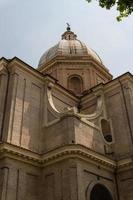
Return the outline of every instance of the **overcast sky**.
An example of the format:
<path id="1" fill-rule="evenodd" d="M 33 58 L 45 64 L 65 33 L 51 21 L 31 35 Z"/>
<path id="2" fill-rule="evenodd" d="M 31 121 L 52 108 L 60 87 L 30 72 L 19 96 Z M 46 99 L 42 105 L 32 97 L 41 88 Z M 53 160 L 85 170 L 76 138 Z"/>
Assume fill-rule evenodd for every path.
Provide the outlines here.
<path id="1" fill-rule="evenodd" d="M 62 33 L 66 30 L 66 22 L 71 23 L 71 29 L 78 35 L 78 39 L 86 43 L 87 46 L 95 50 L 99 55 L 103 61 L 104 64 L 115 77 L 125 72 L 129 71 L 133 73 L 133 15 L 121 22 L 117 22 L 115 18 L 118 13 L 113 9 L 110 11 L 100 8 L 95 0 L 91 1 L 94 3 L 89 4 L 84 0 L 0 0 L 0 57 L 12 58 L 12 57 L 16 56 L 36 68 L 41 55 L 49 48 L 58 42 Z"/>

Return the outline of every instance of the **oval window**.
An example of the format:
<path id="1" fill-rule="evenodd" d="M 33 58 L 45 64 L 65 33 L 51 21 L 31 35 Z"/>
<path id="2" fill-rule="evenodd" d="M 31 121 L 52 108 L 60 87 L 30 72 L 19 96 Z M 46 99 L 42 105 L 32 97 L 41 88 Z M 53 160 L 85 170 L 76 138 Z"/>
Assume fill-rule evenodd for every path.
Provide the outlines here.
<path id="1" fill-rule="evenodd" d="M 101 125 L 102 133 L 104 137 L 104 139 L 108 142 L 112 142 L 112 137 L 110 123 L 108 120 L 104 119 L 101 120 Z"/>

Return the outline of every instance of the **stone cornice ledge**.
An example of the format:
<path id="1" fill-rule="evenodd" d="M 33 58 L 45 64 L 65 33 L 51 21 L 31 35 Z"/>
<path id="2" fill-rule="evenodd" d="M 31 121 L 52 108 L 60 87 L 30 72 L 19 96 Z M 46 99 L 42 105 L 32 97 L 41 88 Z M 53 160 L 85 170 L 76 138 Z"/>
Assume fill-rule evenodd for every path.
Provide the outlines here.
<path id="1" fill-rule="evenodd" d="M 39 154 L 26 149 L 18 146 L 7 143 L 1 143 L 0 146 L 0 159 L 7 158 L 11 158 L 17 160 L 37 166 L 41 166 L 42 162 L 41 158 L 41 154 L 40 156 Z"/>
<path id="2" fill-rule="evenodd" d="M 133 168 L 133 160 L 132 155 L 128 158 L 123 159 L 119 161 L 115 161 L 106 157 L 103 155 L 95 152 L 83 146 L 78 144 L 74 144 L 66 145 L 57 148 L 46 153 L 40 154 L 34 152 L 24 148 L 7 143 L 0 143 L 0 159 L 6 158 L 10 158 L 21 161 L 22 162 L 28 163 L 32 165 L 40 167 L 44 167 L 63 160 L 65 159 L 72 158 L 77 158 L 85 161 L 97 165 L 107 168 L 109 170 L 117 170 L 117 172 L 120 172 L 128 170 Z"/>
<path id="3" fill-rule="evenodd" d="M 45 166 L 53 163 L 58 160 L 59 161 L 64 160 L 62 159 L 73 158 L 77 158 L 85 161 L 88 162 L 94 163 L 94 164 L 99 166 L 105 167 L 111 170 L 116 168 L 116 163 L 115 161 L 108 158 L 101 154 L 99 154 L 81 145 L 77 144 L 71 144 L 73 145 L 68 145 L 58 148 L 43 155 L 43 163 Z"/>
<path id="4" fill-rule="evenodd" d="M 117 161 L 117 171 L 120 172 L 125 171 L 131 169 L 133 169 L 133 159 L 131 155 L 130 157 Z"/>
<path id="5" fill-rule="evenodd" d="M 10 158 L 22 161 L 22 162 L 29 163 L 36 166 L 36 165 L 40 167 L 44 167 L 59 161 L 69 158 L 77 158 L 87 161 L 85 162 L 89 162 L 109 168 L 111 170 L 115 168 L 116 168 L 116 162 L 102 155 L 90 150 L 90 149 L 83 147 L 85 146 L 79 145 L 64 145 L 66 146 L 56 148 L 56 149 L 43 154 L 39 154 L 28 150 L 11 144 L 5 143 L 1 143 L 0 146 L 0 159 L 8 157 L 9 158 Z"/>

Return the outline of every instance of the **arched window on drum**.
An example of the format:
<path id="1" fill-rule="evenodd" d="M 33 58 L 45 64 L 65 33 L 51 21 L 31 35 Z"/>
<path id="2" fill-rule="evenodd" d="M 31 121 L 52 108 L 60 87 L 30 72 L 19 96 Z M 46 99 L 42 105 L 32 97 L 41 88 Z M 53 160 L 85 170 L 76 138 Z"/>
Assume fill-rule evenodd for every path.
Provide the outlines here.
<path id="1" fill-rule="evenodd" d="M 83 90 L 83 82 L 82 78 L 78 75 L 72 75 L 74 76 L 70 76 L 68 79 L 68 89 L 75 93 L 77 95 L 81 95 L 81 94 Z"/>

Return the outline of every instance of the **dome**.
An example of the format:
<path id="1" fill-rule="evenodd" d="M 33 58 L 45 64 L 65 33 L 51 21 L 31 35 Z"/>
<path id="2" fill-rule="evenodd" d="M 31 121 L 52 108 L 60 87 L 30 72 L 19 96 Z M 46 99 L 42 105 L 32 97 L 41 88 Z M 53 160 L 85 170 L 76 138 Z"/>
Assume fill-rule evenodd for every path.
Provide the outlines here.
<path id="1" fill-rule="evenodd" d="M 102 61 L 95 51 L 90 48 L 87 47 L 84 43 L 77 39 L 77 37 L 70 29 L 70 27 L 67 27 L 67 31 L 62 35 L 62 37 L 61 41 L 57 42 L 59 43 L 49 49 L 44 53 L 40 59 L 38 67 L 40 67 L 44 65 L 55 57 L 58 56 L 66 56 L 70 57 L 79 56 L 88 56 L 94 59 L 102 64 Z"/>

